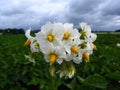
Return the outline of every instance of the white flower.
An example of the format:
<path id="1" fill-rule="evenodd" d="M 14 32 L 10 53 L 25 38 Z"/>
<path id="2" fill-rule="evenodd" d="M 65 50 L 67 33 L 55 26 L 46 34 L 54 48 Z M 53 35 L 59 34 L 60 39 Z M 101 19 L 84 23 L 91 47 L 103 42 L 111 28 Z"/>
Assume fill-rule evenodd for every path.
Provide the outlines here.
<path id="1" fill-rule="evenodd" d="M 67 51 L 66 59 L 64 60 L 69 61 L 74 60 L 72 61 L 78 64 L 81 62 L 82 62 L 82 52 L 80 51 L 80 47 L 79 46 L 81 43 L 80 39 L 74 39 L 76 40 L 72 40 L 70 44 L 67 46 L 66 47 L 66 53 Z"/>
<path id="2" fill-rule="evenodd" d="M 91 33 L 89 37 L 88 35 L 86 39 L 85 37 L 85 41 L 88 42 L 92 43 L 96 40 L 97 36 L 95 33 Z"/>
<path id="3" fill-rule="evenodd" d="M 87 52 L 90 54 L 94 53 L 93 52 L 93 43 L 89 42 L 85 42 L 87 41 L 83 42 L 80 46 L 80 50 L 82 53 Z"/>
<path id="4" fill-rule="evenodd" d="M 57 63 L 61 64 L 66 56 L 65 50 L 60 46 L 57 46 L 55 47 L 51 44 L 47 45 L 44 45 L 43 49 L 42 47 L 41 50 L 43 52 L 45 60 L 48 62 L 50 62 L 52 64 L 56 62 L 59 62 Z"/>
<path id="5" fill-rule="evenodd" d="M 64 31 L 63 41 L 64 41 L 68 42 L 66 41 L 70 42 L 69 41 L 80 37 L 80 34 L 77 29 L 73 29 L 73 24 L 65 23 L 64 25 L 64 29 L 63 33 Z"/>
<path id="6" fill-rule="evenodd" d="M 81 28 L 82 29 L 81 34 L 87 38 L 89 38 L 89 37 L 91 34 L 91 27 L 86 23 L 83 22 L 79 24 Z"/>
<path id="7" fill-rule="evenodd" d="M 31 29 L 30 27 L 27 31 L 26 29 L 25 35 L 28 39 L 33 40 L 31 39 L 35 38 L 30 35 Z"/>
<path id="8" fill-rule="evenodd" d="M 27 30 L 25 34 L 25 35 L 28 39 L 25 43 L 25 45 L 29 45 L 30 43 L 30 48 L 32 52 L 39 52 L 40 50 L 39 45 L 36 39 L 36 37 L 32 37 L 30 34 L 31 28 Z"/>
<path id="9" fill-rule="evenodd" d="M 85 61 L 87 62 L 91 61 L 89 59 L 89 54 L 90 56 L 93 52 L 94 46 L 93 48 L 94 45 L 92 43 L 88 42 L 83 42 L 80 46 L 80 53 L 79 53 L 82 57 L 82 59 L 83 57 Z"/>
<path id="10" fill-rule="evenodd" d="M 95 33 L 91 33 L 90 38 L 92 43 L 93 42 L 96 40 L 97 36 Z"/>
<path id="11" fill-rule="evenodd" d="M 62 23 L 55 23 L 53 24 L 49 22 L 47 23 L 43 26 L 42 27 L 40 32 L 36 33 L 36 36 L 37 40 L 40 44 L 41 48 L 43 48 L 41 47 L 47 44 L 47 43 L 55 45 L 55 46 L 60 44 L 61 42 L 61 40 L 63 36 L 63 28 L 64 30 L 63 25 Z"/>
<path id="12" fill-rule="evenodd" d="M 91 32 L 91 28 L 88 24 L 87 26 L 87 23 L 82 22 L 81 24 L 80 22 L 80 26 L 82 30 L 81 33 L 84 37 L 86 41 L 87 39 L 87 42 L 94 42 L 96 40 L 97 36 L 96 34 Z"/>

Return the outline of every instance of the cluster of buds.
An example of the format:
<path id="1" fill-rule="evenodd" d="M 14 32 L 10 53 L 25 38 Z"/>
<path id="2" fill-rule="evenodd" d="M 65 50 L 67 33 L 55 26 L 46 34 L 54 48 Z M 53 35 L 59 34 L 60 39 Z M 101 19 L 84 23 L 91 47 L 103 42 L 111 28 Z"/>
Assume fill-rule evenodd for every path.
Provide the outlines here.
<path id="1" fill-rule="evenodd" d="M 30 33 L 31 29 L 27 30 L 25 34 L 26 37 L 28 38 L 26 42 L 25 43 L 26 46 L 30 45 L 31 53 L 31 54 L 27 56 L 28 55 L 24 56 L 30 60 L 30 61 L 35 62 L 34 59 L 33 57 L 32 59 L 32 53 L 38 52 L 36 53 L 42 53 L 44 56 L 44 60 L 49 63 L 50 63 L 50 70 L 49 70 L 51 75 L 54 76 L 55 69 L 54 65 L 57 64 L 59 64 L 60 68 L 57 72 L 59 73 L 60 77 L 64 77 L 63 76 L 71 78 L 74 76 L 75 72 L 75 68 L 73 64 L 74 63 L 79 64 L 83 61 L 88 62 L 90 61 L 89 55 L 90 56 L 96 48 L 95 44 L 92 43 L 97 39 L 97 35 L 91 32 L 91 28 L 88 24 L 83 22 L 79 24 L 81 29 L 81 30 L 76 29 L 78 28 L 73 28 L 73 24 L 69 23 L 53 23 L 49 22 L 47 23 L 41 27 L 41 29 L 37 34 L 36 32 L 34 37 L 30 35 Z"/>

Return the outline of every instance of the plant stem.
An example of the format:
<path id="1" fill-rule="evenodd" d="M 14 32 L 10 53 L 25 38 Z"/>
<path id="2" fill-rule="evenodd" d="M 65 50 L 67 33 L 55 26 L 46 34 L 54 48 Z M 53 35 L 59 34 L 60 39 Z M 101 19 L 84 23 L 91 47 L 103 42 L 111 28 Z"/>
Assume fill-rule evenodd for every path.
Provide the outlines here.
<path id="1" fill-rule="evenodd" d="M 52 77 L 52 90 L 57 90 L 57 87 L 55 83 L 55 77 Z"/>

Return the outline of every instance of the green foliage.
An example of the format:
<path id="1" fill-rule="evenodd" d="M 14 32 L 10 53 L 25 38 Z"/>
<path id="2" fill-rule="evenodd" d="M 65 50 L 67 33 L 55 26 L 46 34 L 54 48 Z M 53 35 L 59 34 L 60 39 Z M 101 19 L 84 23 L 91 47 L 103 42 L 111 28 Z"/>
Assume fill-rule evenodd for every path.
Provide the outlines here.
<path id="1" fill-rule="evenodd" d="M 108 77 L 111 79 L 116 80 L 120 82 L 120 72 L 116 71 L 118 72 L 113 72 L 106 75 Z"/>
<path id="2" fill-rule="evenodd" d="M 52 78 L 50 75 L 49 71 L 49 67 L 50 65 L 44 61 L 43 56 L 40 54 L 36 54 L 35 63 L 29 62 L 29 61 L 25 59 L 24 55 L 26 54 L 30 54 L 30 50 L 29 47 L 24 46 L 24 41 L 25 43 L 26 39 L 24 35 L 18 35 L 20 34 L 16 35 L 1 35 L 0 38 L 0 90 L 34 90 L 32 89 L 39 90 L 52 90 L 52 87 L 54 83 L 58 90 L 120 90 L 120 47 L 116 47 L 116 43 L 120 42 L 120 35 L 107 34 L 103 35 L 98 35 L 98 37 L 95 43 L 97 47 L 97 49 L 90 57 L 90 63 L 87 63 L 83 62 L 79 65 L 75 64 L 77 74 L 76 72 L 75 76 L 71 79 L 63 78 L 59 78 L 58 74 Z"/>
<path id="3" fill-rule="evenodd" d="M 106 89 L 107 85 L 107 82 L 104 77 L 98 74 L 93 74 L 95 75 L 89 75 L 85 80 L 83 83 L 83 84 L 95 87 L 97 88 Z"/>

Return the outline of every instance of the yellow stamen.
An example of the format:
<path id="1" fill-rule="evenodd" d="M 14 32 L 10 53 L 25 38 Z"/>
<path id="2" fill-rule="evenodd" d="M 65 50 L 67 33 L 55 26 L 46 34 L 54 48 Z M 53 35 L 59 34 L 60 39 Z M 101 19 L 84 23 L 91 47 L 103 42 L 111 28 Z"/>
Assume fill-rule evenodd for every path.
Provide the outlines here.
<path id="1" fill-rule="evenodd" d="M 68 40 L 70 36 L 71 35 L 67 32 L 65 32 L 63 38 L 63 39 Z"/>
<path id="2" fill-rule="evenodd" d="M 47 35 L 47 39 L 50 43 L 51 42 L 54 40 L 54 36 L 52 34 L 48 34 L 50 35 Z"/>
<path id="3" fill-rule="evenodd" d="M 89 55 L 86 51 L 84 54 L 83 52 L 83 57 L 87 63 L 88 61 L 89 63 Z"/>
<path id="4" fill-rule="evenodd" d="M 50 54 L 50 59 L 49 57 L 50 63 L 52 63 L 53 64 L 56 60 L 57 59 L 57 55 L 55 53 L 51 53 L 53 54 Z"/>
<path id="5" fill-rule="evenodd" d="M 24 44 L 26 46 L 30 45 L 31 43 L 32 42 L 28 39 Z"/>
<path id="6" fill-rule="evenodd" d="M 93 50 L 97 50 L 97 48 L 95 44 L 93 44 Z"/>
<path id="7" fill-rule="evenodd" d="M 72 46 L 71 49 L 72 52 L 76 54 L 78 54 L 78 48 L 76 46 Z"/>

